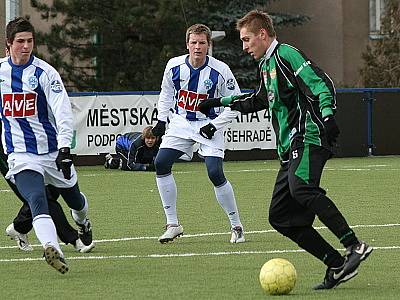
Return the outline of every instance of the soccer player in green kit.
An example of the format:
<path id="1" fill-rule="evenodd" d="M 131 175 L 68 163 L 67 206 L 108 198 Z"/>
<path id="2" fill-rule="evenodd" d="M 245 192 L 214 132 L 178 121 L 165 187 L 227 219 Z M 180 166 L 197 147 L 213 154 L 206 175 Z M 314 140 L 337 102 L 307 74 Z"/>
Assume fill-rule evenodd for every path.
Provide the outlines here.
<path id="1" fill-rule="evenodd" d="M 357 238 L 342 214 L 320 186 L 320 180 L 325 163 L 332 155 L 332 149 L 340 132 L 334 117 L 336 107 L 335 90 L 332 79 L 300 51 L 291 45 L 278 43 L 271 17 L 262 11 L 253 10 L 237 21 L 237 26 L 243 45 L 243 50 L 259 61 L 259 86 L 254 93 L 208 99 L 201 103 L 199 109 L 204 113 L 213 107 L 226 106 L 243 113 L 248 113 L 266 109 L 270 110 L 273 125 L 277 138 L 277 149 L 281 164 L 276 180 L 269 210 L 269 222 L 276 230 L 296 243 L 302 248 L 320 260 L 328 267 L 322 283 L 318 284 L 314 289 L 331 289 L 357 275 L 360 263 L 368 257 L 373 248 Z M 346 249 L 344 257 L 322 237 L 312 226 L 316 216 L 333 232 Z"/>

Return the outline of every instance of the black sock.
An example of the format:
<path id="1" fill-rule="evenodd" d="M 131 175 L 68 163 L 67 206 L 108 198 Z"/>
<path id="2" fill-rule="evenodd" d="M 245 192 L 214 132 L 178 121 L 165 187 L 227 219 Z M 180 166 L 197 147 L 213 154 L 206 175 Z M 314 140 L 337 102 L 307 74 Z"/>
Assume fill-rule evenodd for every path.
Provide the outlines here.
<path id="1" fill-rule="evenodd" d="M 358 242 L 358 240 L 354 232 L 351 230 L 344 217 L 335 205 L 331 199 L 324 195 L 320 193 L 313 201 L 310 208 L 312 209 L 324 225 L 326 225 L 331 232 L 335 234 L 340 241 L 346 248 Z"/>
<path id="2" fill-rule="evenodd" d="M 276 228 L 279 232 L 288 237 L 295 242 L 302 248 L 320 260 L 325 264 L 330 267 L 335 266 L 340 266 L 344 260 L 338 251 L 331 246 L 312 226 L 307 227 L 298 227 L 284 228 L 280 227 Z"/>
<path id="3" fill-rule="evenodd" d="M 336 250 L 335 252 L 329 253 L 327 253 L 325 259 L 324 258 L 324 263 L 329 267 L 337 268 L 343 265 L 345 261 L 344 257 L 340 255 Z"/>

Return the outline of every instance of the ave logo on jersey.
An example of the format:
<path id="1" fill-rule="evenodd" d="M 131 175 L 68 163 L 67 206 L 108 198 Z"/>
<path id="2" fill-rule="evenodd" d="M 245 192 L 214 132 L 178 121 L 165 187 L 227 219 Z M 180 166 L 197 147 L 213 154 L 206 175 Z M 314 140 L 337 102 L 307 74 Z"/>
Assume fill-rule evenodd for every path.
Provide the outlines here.
<path id="1" fill-rule="evenodd" d="M 198 106 L 200 102 L 208 98 L 208 94 L 195 93 L 195 92 L 185 90 L 181 89 L 178 94 L 178 106 L 186 110 L 196 112 L 194 111 L 198 111 Z"/>
<path id="2" fill-rule="evenodd" d="M 22 118 L 36 115 L 37 111 L 37 93 L 10 93 L 8 94 L 3 94 L 2 103 L 3 111 L 3 115 L 6 117 Z"/>

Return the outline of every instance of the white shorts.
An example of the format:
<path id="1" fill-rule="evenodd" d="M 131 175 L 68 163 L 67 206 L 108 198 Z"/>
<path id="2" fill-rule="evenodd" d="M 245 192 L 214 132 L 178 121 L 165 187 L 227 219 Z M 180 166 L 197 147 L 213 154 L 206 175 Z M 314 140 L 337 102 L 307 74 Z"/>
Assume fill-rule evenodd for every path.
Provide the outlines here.
<path id="1" fill-rule="evenodd" d="M 14 176 L 15 175 L 24 170 L 30 170 L 35 171 L 41 174 L 44 178 L 45 185 L 49 184 L 61 188 L 69 188 L 74 186 L 77 182 L 77 174 L 75 169 L 72 164 L 71 171 L 71 179 L 69 180 L 65 179 L 61 170 L 59 172 L 56 165 L 55 160 L 58 154 L 58 151 L 47 154 L 38 155 L 30 153 L 18 153 L 12 152 L 8 157 L 8 162 L 9 170 L 6 175 L 6 179 L 8 179 L 15 183 Z"/>
<path id="2" fill-rule="evenodd" d="M 199 133 L 200 128 L 208 124 L 211 120 L 189 121 L 179 115 L 175 115 L 171 120 L 165 135 L 163 136 L 160 148 L 172 148 L 183 152 L 186 154 L 180 159 L 190 160 L 192 159 L 194 150 L 198 148 L 198 152 L 202 157 L 211 156 L 224 158 L 224 138 L 222 129 L 216 131 L 212 139 L 207 139 L 201 136 Z"/>

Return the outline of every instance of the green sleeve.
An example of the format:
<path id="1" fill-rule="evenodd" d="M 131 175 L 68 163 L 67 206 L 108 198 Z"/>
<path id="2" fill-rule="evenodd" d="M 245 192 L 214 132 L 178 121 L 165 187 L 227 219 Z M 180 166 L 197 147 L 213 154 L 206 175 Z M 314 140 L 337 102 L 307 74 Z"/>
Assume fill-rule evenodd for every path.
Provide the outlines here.
<path id="1" fill-rule="evenodd" d="M 321 113 L 323 117 L 334 114 L 335 105 L 335 89 L 332 80 L 316 65 L 299 50 L 287 44 L 282 44 L 279 50 L 279 54 L 285 61 L 289 63 L 294 73 L 294 75 L 298 83 L 300 90 L 306 95 L 315 100 L 318 100 Z"/>
<path id="2" fill-rule="evenodd" d="M 227 106 L 229 106 L 235 99 L 239 99 L 238 98 L 237 96 L 230 95 L 232 96 L 226 96 L 221 98 L 221 104 L 226 107 Z"/>

